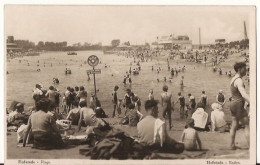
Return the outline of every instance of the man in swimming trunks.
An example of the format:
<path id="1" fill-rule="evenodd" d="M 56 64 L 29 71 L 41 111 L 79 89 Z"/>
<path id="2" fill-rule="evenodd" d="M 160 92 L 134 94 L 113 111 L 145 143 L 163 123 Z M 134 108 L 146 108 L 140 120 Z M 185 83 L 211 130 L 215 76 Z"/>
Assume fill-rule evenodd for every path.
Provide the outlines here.
<path id="1" fill-rule="evenodd" d="M 206 96 L 205 91 L 202 91 L 201 100 L 199 101 L 203 104 L 204 108 L 204 110 L 207 104 L 207 94 Z"/>
<path id="2" fill-rule="evenodd" d="M 178 95 L 178 99 L 176 103 L 175 104 L 179 102 L 180 102 L 180 107 L 179 108 L 180 114 L 180 118 L 183 119 L 184 118 L 184 114 L 185 100 L 184 96 L 181 95 L 181 92 L 179 92 Z"/>
<path id="3" fill-rule="evenodd" d="M 163 87 L 163 93 L 161 95 L 161 103 L 163 111 L 162 110 L 163 114 L 163 115 L 164 120 L 166 116 L 166 112 L 169 118 L 169 128 L 170 130 L 172 126 L 171 121 L 171 112 L 173 107 L 172 106 L 172 101 L 171 103 L 172 95 L 169 91 L 168 93 L 168 87 L 169 86 L 165 85 Z"/>
<path id="4" fill-rule="evenodd" d="M 236 149 L 235 142 L 236 131 L 239 123 L 239 121 L 245 126 L 244 130 L 246 139 L 249 146 L 249 119 L 247 111 L 244 108 L 245 102 L 250 103 L 250 99 L 248 94 L 246 93 L 245 86 L 243 82 L 242 77 L 246 75 L 247 70 L 246 69 L 246 63 L 242 62 L 239 62 L 234 65 L 234 69 L 236 73 L 234 77 L 232 79 L 230 84 L 231 94 L 232 96 L 230 104 L 230 109 L 232 116 L 232 126 L 230 131 L 231 139 L 231 149 Z"/>

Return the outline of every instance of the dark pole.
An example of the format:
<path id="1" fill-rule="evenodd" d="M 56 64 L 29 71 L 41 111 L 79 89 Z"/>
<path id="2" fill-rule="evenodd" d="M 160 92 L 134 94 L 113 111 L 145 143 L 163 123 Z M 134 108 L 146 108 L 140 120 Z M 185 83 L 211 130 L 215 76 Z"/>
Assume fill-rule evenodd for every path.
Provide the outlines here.
<path id="1" fill-rule="evenodd" d="M 96 98 L 96 87 L 95 74 L 95 70 L 93 65 L 93 72 L 94 80 L 94 84 L 95 96 Z"/>

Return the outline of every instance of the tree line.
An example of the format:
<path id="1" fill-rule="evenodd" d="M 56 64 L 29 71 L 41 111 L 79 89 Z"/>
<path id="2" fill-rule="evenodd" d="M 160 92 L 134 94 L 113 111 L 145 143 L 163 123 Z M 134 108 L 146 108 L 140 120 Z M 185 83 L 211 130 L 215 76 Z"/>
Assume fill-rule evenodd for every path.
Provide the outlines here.
<path id="1" fill-rule="evenodd" d="M 84 45 L 76 44 L 71 45 L 73 46 L 68 46 L 66 41 L 62 42 L 52 42 L 46 41 L 48 42 L 39 41 L 38 44 L 35 44 L 35 43 L 28 40 L 14 40 L 14 43 L 18 45 L 17 46 L 18 48 L 22 48 L 25 51 L 31 50 L 42 51 L 42 50 L 49 51 L 69 51 L 86 50 L 101 50 L 102 48 L 102 44 L 100 43 L 96 44 L 92 44 L 86 43 Z"/>

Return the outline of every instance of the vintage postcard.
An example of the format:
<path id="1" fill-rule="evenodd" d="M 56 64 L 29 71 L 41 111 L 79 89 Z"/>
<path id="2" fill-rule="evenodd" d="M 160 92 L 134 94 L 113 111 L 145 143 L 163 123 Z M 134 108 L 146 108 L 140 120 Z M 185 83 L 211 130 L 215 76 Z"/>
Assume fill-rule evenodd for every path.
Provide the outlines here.
<path id="1" fill-rule="evenodd" d="M 5 4 L 4 8 L 5 104 L 5 164 L 49 165 L 60 164 L 195 164 L 218 165 L 256 164 L 256 6 L 175 6 L 171 5 L 157 6 L 136 5 L 132 6 L 120 5 L 11 5 Z"/>

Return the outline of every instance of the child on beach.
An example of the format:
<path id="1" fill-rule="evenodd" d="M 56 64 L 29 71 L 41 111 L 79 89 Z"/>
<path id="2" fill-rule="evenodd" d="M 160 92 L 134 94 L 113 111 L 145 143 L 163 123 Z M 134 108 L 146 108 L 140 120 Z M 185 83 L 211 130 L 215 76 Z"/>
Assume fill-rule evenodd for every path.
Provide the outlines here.
<path id="1" fill-rule="evenodd" d="M 185 147 L 185 150 L 190 151 L 201 150 L 202 148 L 201 140 L 200 139 L 198 133 L 194 128 L 194 119 L 190 118 L 189 120 L 188 118 L 186 125 L 187 123 L 188 128 L 185 129 L 182 134 L 181 138 L 181 142 L 183 142 Z M 197 147 L 197 142 L 198 144 L 199 147 Z"/>

